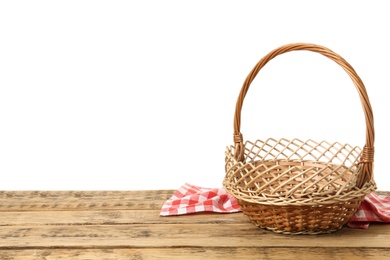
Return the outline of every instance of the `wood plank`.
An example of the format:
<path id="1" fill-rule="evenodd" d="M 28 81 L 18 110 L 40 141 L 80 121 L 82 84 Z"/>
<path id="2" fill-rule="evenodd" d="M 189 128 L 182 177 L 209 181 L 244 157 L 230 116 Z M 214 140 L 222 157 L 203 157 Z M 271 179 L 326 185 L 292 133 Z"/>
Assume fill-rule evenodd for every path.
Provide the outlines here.
<path id="1" fill-rule="evenodd" d="M 151 209 L 160 209 L 164 202 L 172 196 L 175 190 L 140 190 L 138 191 L 0 191 L 0 211 L 23 211 L 56 210 L 109 210 L 113 209 L 118 210 L 125 210 L 134 209 L 138 210 Z M 381 191 L 377 193 L 389 195 L 389 192 Z"/>
<path id="2" fill-rule="evenodd" d="M 114 225 L 119 224 L 123 225 L 142 224 L 162 224 L 166 223 L 185 224 L 185 223 L 192 224 L 229 224 L 246 223 L 250 220 L 242 213 L 227 214 L 213 213 L 201 213 L 178 216 L 164 217 L 159 216 L 160 210 L 109 210 L 67 211 L 63 210 L 61 211 L 19 211 L 1 212 L 0 222 L 0 226 L 23 226 L 46 225 Z"/>
<path id="3" fill-rule="evenodd" d="M 162 190 L 144 191 L 139 191 L 0 191 L 0 211 L 12 211 L 19 210 L 26 211 L 49 210 L 77 210 L 116 209 L 140 209 L 160 209 L 164 202 L 172 196 L 174 192 L 173 190 Z"/>
<path id="4" fill-rule="evenodd" d="M 368 260 L 383 260 L 390 259 L 390 249 L 362 248 L 281 248 L 216 248 L 208 247 L 202 248 L 195 247 L 193 248 L 142 248 L 120 249 L 37 249 L 15 250 L 0 250 L 0 259 L 5 259 L 10 260 L 14 259 L 23 260 L 55 260 L 59 259 L 74 260 L 86 259 L 93 260 L 99 260 L 103 259 L 108 260 L 118 260 L 141 259 L 145 260 L 164 259 L 180 260 L 185 259 L 197 259 L 201 260 L 206 259 L 238 259 L 279 260 L 298 259 L 302 260 L 313 259 Z"/>
<path id="5" fill-rule="evenodd" d="M 211 246 L 216 247 L 307 247 L 321 247 L 390 248 L 390 228 L 385 225 L 371 225 L 369 230 L 362 230 L 345 228 L 332 234 L 313 236 L 292 236 L 280 235 L 257 228 L 251 223 L 246 224 L 156 224 L 152 225 L 144 224 L 129 225 L 79 226 L 3 226 L 0 230 L 1 248 L 42 248 L 46 247 L 71 248 L 104 248 L 121 247 L 125 248 L 136 247 L 207 247 Z"/>

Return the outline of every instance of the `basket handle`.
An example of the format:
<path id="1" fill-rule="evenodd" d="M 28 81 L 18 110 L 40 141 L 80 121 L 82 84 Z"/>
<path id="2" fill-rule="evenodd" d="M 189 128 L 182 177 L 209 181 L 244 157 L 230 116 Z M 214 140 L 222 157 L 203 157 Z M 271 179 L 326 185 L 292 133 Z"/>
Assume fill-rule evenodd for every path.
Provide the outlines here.
<path id="1" fill-rule="evenodd" d="M 250 86 L 250 85 L 260 70 L 272 59 L 281 54 L 297 50 L 305 50 L 319 53 L 334 61 L 342 67 L 351 78 L 359 94 L 365 117 L 366 127 L 366 143 L 363 149 L 362 155 L 359 162 L 362 167 L 362 173 L 358 181 L 357 186 L 361 187 L 365 183 L 370 181 L 372 177 L 374 153 L 374 125 L 372 108 L 364 84 L 351 65 L 339 55 L 325 47 L 313 44 L 303 43 L 295 43 L 291 44 L 287 44 L 275 49 L 262 58 L 255 66 L 246 78 L 244 82 L 237 100 L 234 118 L 234 132 L 235 156 L 238 161 L 244 161 L 244 150 L 243 137 L 240 131 L 241 121 L 241 112 L 244 99 Z"/>

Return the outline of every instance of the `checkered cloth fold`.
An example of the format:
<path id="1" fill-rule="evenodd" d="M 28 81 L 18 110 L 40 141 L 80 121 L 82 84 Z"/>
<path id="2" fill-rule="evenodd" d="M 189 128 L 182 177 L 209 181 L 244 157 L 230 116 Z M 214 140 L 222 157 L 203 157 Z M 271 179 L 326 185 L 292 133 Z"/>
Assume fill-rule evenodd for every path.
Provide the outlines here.
<path id="1" fill-rule="evenodd" d="M 207 212 L 230 213 L 237 212 L 241 211 L 240 207 L 234 197 L 228 194 L 224 189 L 220 188 L 204 188 L 192 185 L 187 183 L 177 190 L 171 198 L 165 202 L 161 209 L 160 216 L 167 216 L 188 214 L 192 213 L 201 212 Z"/>
<path id="2" fill-rule="evenodd" d="M 165 202 L 162 207 L 160 212 L 160 216 L 171 216 L 188 214 L 200 212 L 208 212 L 227 213 L 240 212 L 241 210 L 235 198 L 229 194 L 222 188 L 204 188 L 186 183 L 175 192 L 172 197 Z M 368 229 L 370 222 L 377 222 L 390 223 L 390 196 L 380 195 L 372 193 L 366 196 L 359 209 L 350 220 L 347 225 L 351 228 L 355 228 Z"/>
<path id="3" fill-rule="evenodd" d="M 369 226 L 370 222 L 375 222 L 390 223 L 390 196 L 381 195 L 373 193 L 366 195 L 364 200 L 360 206 L 358 210 L 349 221 L 347 225 L 352 228 L 356 228 L 367 229 Z"/>

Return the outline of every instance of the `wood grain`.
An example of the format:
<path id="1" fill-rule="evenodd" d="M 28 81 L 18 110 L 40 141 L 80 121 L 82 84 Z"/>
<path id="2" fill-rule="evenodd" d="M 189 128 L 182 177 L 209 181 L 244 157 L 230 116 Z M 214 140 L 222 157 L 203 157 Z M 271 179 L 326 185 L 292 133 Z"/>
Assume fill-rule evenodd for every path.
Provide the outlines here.
<path id="1" fill-rule="evenodd" d="M 168 190 L 156 191 L 0 191 L 0 211 L 12 211 L 16 210 L 31 211 L 41 210 L 45 211 L 64 210 L 94 210 L 97 208 L 105 210 L 108 209 L 124 209 L 128 210 L 133 209 L 160 209 L 163 203 L 173 195 L 174 191 Z"/>
<path id="2" fill-rule="evenodd" d="M 232 224 L 236 223 L 248 223 L 249 221 L 247 217 L 240 213 L 230 214 L 227 218 L 224 214 L 214 213 L 200 213 L 196 214 L 171 217 L 159 217 L 159 210 L 90 210 L 86 211 L 78 210 L 74 211 L 68 210 L 63 210 L 61 211 L 54 211 L 50 212 L 51 217 L 49 219 L 47 211 L 13 211 L 1 212 L 0 223 L 0 227 L 13 225 L 22 226 L 47 225 L 111 225 L 154 224 L 219 224 L 228 223 Z"/>
<path id="3" fill-rule="evenodd" d="M 165 259 L 180 260 L 187 259 L 191 260 L 216 259 L 224 260 L 229 259 L 240 259 L 245 260 L 249 259 L 264 260 L 279 260 L 292 259 L 309 260 L 316 259 L 320 260 L 324 259 L 341 260 L 383 260 L 390 259 L 390 249 L 378 249 L 364 248 L 360 249 L 354 248 L 260 248 L 245 248 L 235 247 L 223 248 L 201 247 L 191 247 L 187 248 L 156 248 L 106 249 L 33 249 L 11 250 L 0 250 L 0 259 L 41 260 L 55 260 L 59 259 L 74 260 L 98 259 L 111 260 L 144 260 Z"/>
<path id="4" fill-rule="evenodd" d="M 0 259 L 123 259 L 288 259 L 341 259 L 345 260 L 366 259 L 390 259 L 390 225 L 382 224 L 373 224 L 366 230 L 344 228 L 336 233 L 324 235 L 303 235 L 297 236 L 279 235 L 255 227 L 243 213 L 228 214 L 204 213 L 170 217 L 160 217 L 159 213 L 162 205 L 173 193 L 172 189 L 162 191 L 0 191 Z"/>
<path id="5" fill-rule="evenodd" d="M 365 247 L 386 248 L 390 247 L 390 233 L 388 229 L 383 230 L 383 225 L 374 225 L 370 227 L 370 231 L 351 229 L 346 228 L 334 234 L 314 236 L 288 236 L 275 234 L 254 227 L 250 222 L 246 224 L 162 224 L 107 225 L 89 226 L 79 225 L 57 226 L 3 226 L 0 230 L 0 237 L 2 241 L 0 248 L 15 247 L 31 248 L 42 247 L 78 247 L 82 248 L 115 247 L 179 247 L 194 246 L 199 247 L 212 245 L 214 247 L 227 247 L 231 246 L 246 247 L 346 247 L 352 246 L 360 248 Z"/>

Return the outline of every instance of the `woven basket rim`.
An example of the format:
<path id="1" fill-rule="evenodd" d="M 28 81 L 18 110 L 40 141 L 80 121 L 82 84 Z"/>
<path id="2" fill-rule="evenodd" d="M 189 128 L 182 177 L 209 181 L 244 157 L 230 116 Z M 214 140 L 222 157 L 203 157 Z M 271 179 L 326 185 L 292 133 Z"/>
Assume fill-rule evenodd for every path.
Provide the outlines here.
<path id="1" fill-rule="evenodd" d="M 327 204 L 331 204 L 361 197 L 376 190 L 376 185 L 372 176 L 371 180 L 359 188 L 355 185 L 356 183 L 355 179 L 351 179 L 351 183 L 345 183 L 343 190 L 326 190 L 319 192 L 307 192 L 307 194 L 298 194 L 294 193 L 286 195 L 281 192 L 271 193 L 268 191 L 258 191 L 246 189 L 238 185 L 233 179 L 241 178 L 234 175 L 235 171 L 239 172 L 244 168 L 251 172 L 262 166 L 294 168 L 294 167 L 309 168 L 327 169 L 334 169 L 347 172 L 353 177 L 357 177 L 356 173 L 360 170 L 359 158 L 362 152 L 360 146 L 352 146 L 348 144 L 342 144 L 338 142 L 332 143 L 325 141 L 317 142 L 309 139 L 305 142 L 295 138 L 291 140 L 298 140 L 304 145 L 308 142 L 313 145 L 313 150 L 318 145 L 325 143 L 330 147 L 336 147 L 332 144 L 337 144 L 340 150 L 347 150 L 346 156 L 348 157 L 348 152 L 352 151 L 356 152 L 349 165 L 327 161 L 303 159 L 297 159 L 275 158 L 270 159 L 257 157 L 259 155 L 253 152 L 254 147 L 261 150 L 261 146 L 256 146 L 257 142 L 261 142 L 266 147 L 269 140 L 278 144 L 278 141 L 269 137 L 266 141 L 259 140 L 253 141 L 246 141 L 244 146 L 246 160 L 240 162 L 234 155 L 234 146 L 226 146 L 226 162 L 231 164 L 230 166 L 226 165 L 226 175 L 223 181 L 223 186 L 227 192 L 237 199 L 252 203 L 267 205 L 297 206 Z M 282 140 L 289 144 L 290 140 L 283 138 Z M 251 159 L 246 153 L 253 153 Z M 302 147 L 294 145 L 298 150 Z M 273 146 L 267 146 L 272 150 Z M 337 148 L 333 152 L 338 153 Z"/>
<path id="2" fill-rule="evenodd" d="M 363 197 L 372 192 L 376 190 L 376 184 L 373 182 L 367 183 L 361 188 L 352 190 L 348 193 L 342 194 L 332 196 L 330 195 L 326 197 L 322 196 L 312 196 L 304 198 L 291 198 L 279 197 L 275 198 L 264 196 L 257 196 L 253 195 L 243 192 L 238 189 L 231 188 L 227 183 L 223 182 L 223 188 L 231 195 L 237 199 L 251 203 L 263 205 L 276 206 L 311 206 L 326 205 L 333 204 L 341 202 L 346 202 L 354 199 Z"/>

